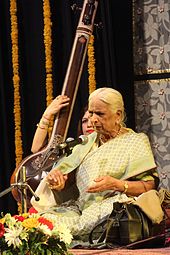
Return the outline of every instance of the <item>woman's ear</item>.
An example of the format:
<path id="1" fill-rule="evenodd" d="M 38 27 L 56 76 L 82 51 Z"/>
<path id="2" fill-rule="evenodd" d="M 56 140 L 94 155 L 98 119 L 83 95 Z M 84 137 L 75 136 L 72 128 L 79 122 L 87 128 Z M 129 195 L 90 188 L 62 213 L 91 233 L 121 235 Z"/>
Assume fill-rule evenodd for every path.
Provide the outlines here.
<path id="1" fill-rule="evenodd" d="M 116 112 L 117 116 L 117 123 L 120 123 L 122 119 L 122 112 L 123 111 L 119 110 Z"/>
<path id="2" fill-rule="evenodd" d="M 122 111 L 120 110 L 119 109 L 116 113 L 117 115 L 121 117 L 122 115 Z"/>

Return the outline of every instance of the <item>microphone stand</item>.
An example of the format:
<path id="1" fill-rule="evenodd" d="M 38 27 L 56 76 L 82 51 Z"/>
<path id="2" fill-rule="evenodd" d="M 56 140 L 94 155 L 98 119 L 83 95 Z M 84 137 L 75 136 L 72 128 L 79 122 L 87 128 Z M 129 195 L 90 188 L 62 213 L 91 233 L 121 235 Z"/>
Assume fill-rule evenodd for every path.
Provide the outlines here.
<path id="1" fill-rule="evenodd" d="M 0 193 L 0 198 L 7 194 L 7 193 L 11 192 L 13 188 L 17 188 L 20 190 L 21 194 L 21 211 L 22 213 L 26 213 L 27 211 L 27 189 L 29 189 L 29 190 L 34 197 L 36 201 L 39 201 L 40 199 L 35 193 L 28 183 L 26 182 L 28 181 L 30 177 L 36 176 L 36 174 L 35 172 L 33 176 L 26 176 L 26 168 L 27 167 L 23 166 L 22 167 L 19 172 L 20 172 L 20 181 L 15 183 L 12 183 L 10 187 L 1 192 Z M 88 140 L 86 136 L 81 136 L 83 137 L 79 137 L 78 141 L 74 141 L 74 139 L 70 141 L 65 142 L 58 145 L 58 150 L 61 150 L 62 152 L 63 153 L 59 156 L 61 157 L 61 155 L 67 155 L 71 154 L 73 147 L 78 144 L 86 144 Z M 45 169 L 46 168 L 42 168 L 40 172 L 39 170 L 38 173 L 42 173 Z M 54 149 L 56 149 L 55 147 Z"/>
<path id="2" fill-rule="evenodd" d="M 27 194 L 26 187 L 27 189 L 26 185 L 24 185 L 22 186 L 21 184 L 21 204 L 22 208 L 21 206 L 22 210 L 21 208 L 22 213 L 26 213 L 27 211 Z M 25 184 L 26 182 L 26 169 L 24 165 L 21 170 L 21 173 L 20 174 L 22 183 Z"/>
<path id="3" fill-rule="evenodd" d="M 2 197 L 8 193 L 14 188 L 18 188 L 21 192 L 21 203 L 22 207 L 21 209 L 21 213 L 26 213 L 27 211 L 27 187 L 29 190 L 35 198 L 36 201 L 39 201 L 40 199 L 35 193 L 31 187 L 27 184 L 26 179 L 26 169 L 24 165 L 21 170 L 22 170 L 20 174 L 21 174 L 21 180 L 20 182 L 11 184 L 11 186 L 3 191 L 1 192 L 0 193 L 0 197 Z"/>

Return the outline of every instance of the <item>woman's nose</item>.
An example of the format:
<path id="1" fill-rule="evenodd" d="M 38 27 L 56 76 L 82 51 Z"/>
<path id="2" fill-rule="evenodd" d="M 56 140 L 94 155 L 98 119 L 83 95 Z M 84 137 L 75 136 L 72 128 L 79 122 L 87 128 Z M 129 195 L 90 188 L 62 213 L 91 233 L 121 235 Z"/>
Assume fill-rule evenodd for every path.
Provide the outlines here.
<path id="1" fill-rule="evenodd" d="M 92 124 L 90 119 L 88 119 L 87 123 L 87 127 L 92 127 Z"/>
<path id="2" fill-rule="evenodd" d="M 95 114 L 93 114 L 90 118 L 91 123 L 96 123 L 98 120 L 97 115 Z"/>

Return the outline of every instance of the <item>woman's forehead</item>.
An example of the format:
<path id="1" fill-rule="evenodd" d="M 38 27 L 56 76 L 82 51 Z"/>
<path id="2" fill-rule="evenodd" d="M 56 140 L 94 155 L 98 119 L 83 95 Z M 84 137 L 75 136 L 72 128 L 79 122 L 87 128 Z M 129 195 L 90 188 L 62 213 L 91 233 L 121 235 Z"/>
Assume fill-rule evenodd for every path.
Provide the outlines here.
<path id="1" fill-rule="evenodd" d="M 83 116 L 83 120 L 84 118 L 88 118 L 89 117 L 89 113 L 90 112 L 86 111 Z"/>
<path id="2" fill-rule="evenodd" d="M 108 109 L 109 108 L 108 104 L 104 102 L 98 98 L 96 96 L 96 98 L 90 101 L 89 104 L 89 110 L 102 110 L 104 107 L 104 109 L 107 108 Z"/>

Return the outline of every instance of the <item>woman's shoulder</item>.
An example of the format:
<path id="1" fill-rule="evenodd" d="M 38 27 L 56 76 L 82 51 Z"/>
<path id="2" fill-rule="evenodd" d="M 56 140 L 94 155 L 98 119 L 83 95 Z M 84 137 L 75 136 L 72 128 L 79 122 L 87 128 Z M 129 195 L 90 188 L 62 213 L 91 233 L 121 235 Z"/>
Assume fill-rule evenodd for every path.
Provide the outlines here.
<path id="1" fill-rule="evenodd" d="M 146 133 L 140 132 L 135 132 L 134 130 L 130 130 L 127 134 L 129 135 L 124 136 L 124 139 L 122 139 L 122 143 L 126 144 L 132 153 L 134 153 L 134 155 L 139 152 L 144 155 L 148 153 L 149 152 L 150 154 L 152 150 L 151 148 L 151 144 L 149 138 Z"/>
<path id="2" fill-rule="evenodd" d="M 136 140 L 150 141 L 149 140 L 149 138 L 147 134 L 143 132 L 137 132 L 130 128 L 125 128 L 126 131 L 124 133 L 128 135 L 126 136 L 130 139 L 132 139 L 132 138 Z"/>
<path id="3" fill-rule="evenodd" d="M 144 137 L 148 137 L 146 133 L 143 132 L 139 132 L 135 131 L 131 128 L 124 127 L 126 128 L 123 128 L 127 131 L 125 132 L 131 134 Z"/>

